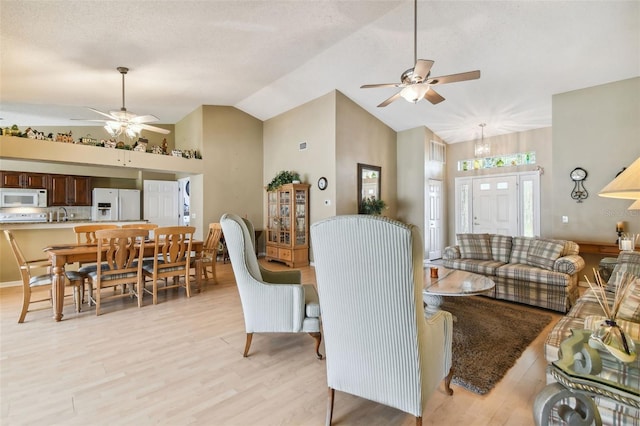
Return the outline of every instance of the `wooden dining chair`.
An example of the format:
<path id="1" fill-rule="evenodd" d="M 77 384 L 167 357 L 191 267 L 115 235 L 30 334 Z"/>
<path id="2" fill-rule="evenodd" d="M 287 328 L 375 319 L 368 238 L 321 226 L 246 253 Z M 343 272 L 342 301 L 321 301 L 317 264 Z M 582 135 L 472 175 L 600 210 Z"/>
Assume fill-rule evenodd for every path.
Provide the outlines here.
<path id="1" fill-rule="evenodd" d="M 138 229 L 106 229 L 96 231 L 97 243 L 97 256 L 98 264 L 103 266 L 88 274 L 91 284 L 95 289 L 95 296 L 91 299 L 96 305 L 96 316 L 100 314 L 101 303 L 106 299 L 129 297 L 137 297 L 138 307 L 142 306 L 144 276 L 142 271 L 145 240 L 148 236 L 148 230 Z M 128 284 L 128 291 L 119 294 L 115 292 L 107 296 L 103 295 L 102 289 Z"/>
<path id="2" fill-rule="evenodd" d="M 27 260 L 10 230 L 4 230 L 5 237 L 8 241 L 20 270 L 23 287 L 23 303 L 18 323 L 23 323 L 31 303 L 46 301 L 51 301 L 51 289 L 53 278 L 51 271 L 51 264 L 48 259 Z M 80 274 L 74 271 L 65 271 L 67 281 L 69 285 L 73 286 L 73 292 L 76 312 L 80 312 L 81 308 L 81 289 L 83 278 Z M 48 297 L 36 299 L 32 299 L 32 294 L 34 289 L 48 290 Z M 37 275 L 32 272 L 38 269 L 43 269 L 48 271 L 43 274 Z"/>
<path id="3" fill-rule="evenodd" d="M 96 232 L 100 230 L 109 229 L 116 229 L 120 227 L 116 224 L 102 223 L 101 224 L 81 225 L 74 226 L 73 228 L 76 238 L 76 244 L 97 244 Z M 81 287 L 81 298 L 84 302 L 84 293 L 85 287 L 84 283 L 88 282 L 88 277 L 89 273 L 94 272 L 97 268 L 97 264 L 94 262 L 79 262 L 78 268 L 78 272 L 84 277 L 83 284 Z M 91 286 L 87 286 L 89 304 L 91 304 L 93 287 Z"/>
<path id="4" fill-rule="evenodd" d="M 203 246 L 202 257 L 201 256 L 203 276 L 204 280 L 208 280 L 208 269 L 211 268 L 211 273 L 214 284 L 217 284 L 216 271 L 216 266 L 221 236 L 222 236 L 222 228 L 220 223 L 209 223 L 209 231 Z"/>
<path id="5" fill-rule="evenodd" d="M 158 291 L 174 288 L 184 287 L 188 298 L 191 294 L 190 289 L 190 270 L 191 266 L 194 261 L 191 256 L 193 235 L 195 232 L 195 227 L 189 226 L 171 226 L 169 227 L 159 227 L 154 230 L 154 255 L 152 264 L 145 262 L 143 269 L 144 276 L 151 279 L 152 289 L 151 291 L 145 288 L 145 290 L 153 295 L 153 304 L 157 304 Z M 159 279 L 165 279 L 165 285 L 159 289 L 158 284 Z M 172 284 L 169 285 L 165 278 L 172 278 Z M 183 282 L 179 281 L 182 276 L 184 278 Z"/>

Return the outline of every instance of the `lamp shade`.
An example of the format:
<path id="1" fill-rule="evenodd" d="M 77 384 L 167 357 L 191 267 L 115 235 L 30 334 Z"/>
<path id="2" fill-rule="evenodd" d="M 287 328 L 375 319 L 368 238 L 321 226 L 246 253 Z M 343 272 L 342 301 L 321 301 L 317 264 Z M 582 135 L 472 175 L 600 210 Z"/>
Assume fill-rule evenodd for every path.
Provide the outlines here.
<path id="1" fill-rule="evenodd" d="M 640 156 L 626 169 L 600 191 L 598 195 L 604 197 L 628 199 L 640 199 Z"/>

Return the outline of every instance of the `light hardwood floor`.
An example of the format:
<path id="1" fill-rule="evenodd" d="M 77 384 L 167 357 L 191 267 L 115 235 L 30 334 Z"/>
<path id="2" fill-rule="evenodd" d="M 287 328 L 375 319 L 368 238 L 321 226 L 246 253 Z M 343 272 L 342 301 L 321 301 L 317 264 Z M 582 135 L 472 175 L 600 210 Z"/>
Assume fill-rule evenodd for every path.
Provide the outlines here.
<path id="1" fill-rule="evenodd" d="M 74 312 L 71 298 L 66 302 L 63 321 L 55 324 L 48 309 L 28 313 L 24 324 L 16 323 L 22 296 L 18 287 L 0 289 L 0 390 L 1 408 L 0 425 L 19 425 L 324 425 L 327 392 L 325 362 L 315 359 L 313 339 L 305 334 L 254 335 L 250 357 L 242 358 L 245 336 L 241 307 L 230 264 L 217 265 L 218 285 L 208 285 L 205 291 L 187 299 L 183 290 L 162 292 L 157 306 L 151 305 L 151 297 L 144 298 L 144 307 L 138 309 L 134 300 L 127 299 L 106 303 L 100 317 L 86 307 L 79 315 Z M 448 397 L 441 386 L 432 397 L 423 415 L 424 425 L 533 425 L 531 407 L 535 396 L 545 383 L 545 362 L 542 348 L 544 337 L 561 316 L 554 313 L 554 320 L 530 346 L 506 376 L 488 395 L 479 396 L 453 384 L 455 394 Z M 414 418 L 399 411 L 337 391 L 334 412 L 334 425 L 414 425 Z M 304 282 L 315 282 L 314 269 L 303 268 Z M 270 263 L 266 267 L 278 270 L 278 264 Z"/>

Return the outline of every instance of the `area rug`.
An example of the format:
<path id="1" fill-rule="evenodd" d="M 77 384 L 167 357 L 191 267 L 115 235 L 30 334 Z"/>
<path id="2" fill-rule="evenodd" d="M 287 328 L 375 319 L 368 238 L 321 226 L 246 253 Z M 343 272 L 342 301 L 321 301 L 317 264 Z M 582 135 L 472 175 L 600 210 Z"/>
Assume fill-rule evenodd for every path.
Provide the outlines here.
<path id="1" fill-rule="evenodd" d="M 452 313 L 456 319 L 453 329 L 453 357 L 452 361 L 454 372 L 452 382 L 478 394 L 486 394 L 501 380 L 527 347 L 540 333 L 553 317 L 541 310 L 532 309 L 512 303 L 494 300 L 479 296 L 471 297 L 445 297 L 441 309 Z"/>

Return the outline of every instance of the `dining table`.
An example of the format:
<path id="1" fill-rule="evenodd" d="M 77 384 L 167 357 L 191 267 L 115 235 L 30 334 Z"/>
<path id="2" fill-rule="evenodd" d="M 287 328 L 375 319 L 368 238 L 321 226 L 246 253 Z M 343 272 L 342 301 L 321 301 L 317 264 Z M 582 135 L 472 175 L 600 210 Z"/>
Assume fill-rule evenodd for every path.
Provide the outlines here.
<path id="1" fill-rule="evenodd" d="M 43 250 L 48 256 L 52 266 L 52 291 L 53 319 L 58 322 L 62 320 L 65 291 L 65 266 L 69 264 L 73 264 L 77 262 L 97 262 L 97 244 L 93 243 L 71 243 L 47 246 Z M 202 278 L 202 254 L 204 242 L 201 240 L 193 240 L 191 246 L 195 261 L 196 289 L 197 293 L 201 290 Z M 154 256 L 155 248 L 153 241 L 145 242 L 144 251 L 144 257 L 149 257 Z"/>

